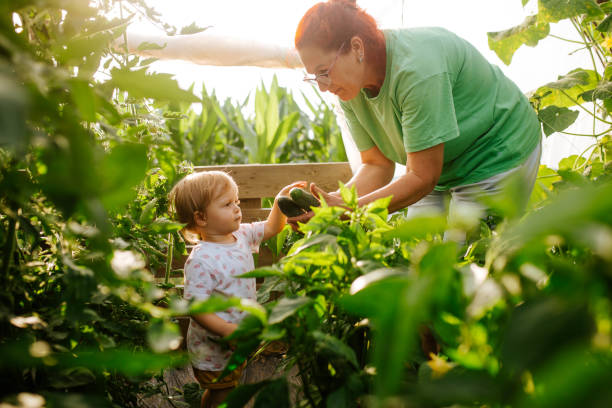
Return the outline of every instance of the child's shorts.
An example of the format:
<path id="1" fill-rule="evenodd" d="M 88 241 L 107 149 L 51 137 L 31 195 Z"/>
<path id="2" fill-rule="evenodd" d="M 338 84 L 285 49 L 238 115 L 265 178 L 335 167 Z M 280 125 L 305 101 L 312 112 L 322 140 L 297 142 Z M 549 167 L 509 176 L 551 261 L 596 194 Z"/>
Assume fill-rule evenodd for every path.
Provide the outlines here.
<path id="1" fill-rule="evenodd" d="M 204 388 L 215 390 L 217 390 L 236 387 L 238 384 L 245 366 L 244 364 L 237 368 L 223 378 L 215 381 L 221 375 L 222 371 L 205 371 L 192 367 L 194 375 L 200 385 Z"/>

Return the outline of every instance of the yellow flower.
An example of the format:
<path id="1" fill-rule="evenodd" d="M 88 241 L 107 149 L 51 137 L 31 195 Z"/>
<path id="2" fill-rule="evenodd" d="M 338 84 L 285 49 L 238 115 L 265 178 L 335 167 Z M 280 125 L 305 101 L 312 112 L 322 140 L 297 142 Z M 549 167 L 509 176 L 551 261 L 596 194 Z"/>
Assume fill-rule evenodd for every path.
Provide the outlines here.
<path id="1" fill-rule="evenodd" d="M 455 367 L 455 363 L 450 363 L 444 359 L 433 353 L 429 354 L 430 359 L 427 363 L 432 371 L 432 378 L 436 379 L 444 376 L 450 370 Z"/>
<path id="2" fill-rule="evenodd" d="M 607 48 L 612 48 L 612 37 L 608 36 L 601 42 L 602 47 Z"/>

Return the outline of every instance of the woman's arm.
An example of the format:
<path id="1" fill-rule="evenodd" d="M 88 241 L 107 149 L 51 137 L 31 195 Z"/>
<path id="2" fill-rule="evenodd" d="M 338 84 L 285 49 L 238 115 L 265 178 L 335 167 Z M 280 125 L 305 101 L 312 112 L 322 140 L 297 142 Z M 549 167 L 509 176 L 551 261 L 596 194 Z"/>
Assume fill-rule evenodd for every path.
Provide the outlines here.
<path id="1" fill-rule="evenodd" d="M 384 156 L 377 147 L 373 147 L 361 153 L 364 161 L 359 170 L 346 185 L 350 187 L 354 185 L 357 190 L 359 198 L 358 205 L 363 206 L 380 198 L 392 196 L 389 206 L 389 211 L 396 211 L 418 201 L 434 189 L 442 172 L 444 145 L 440 144 L 420 152 L 407 153 L 406 173 L 395 181 L 391 182 L 395 168 L 395 164 Z M 311 192 L 316 196 L 322 196 L 329 206 L 342 206 L 344 203 L 337 192 L 327 193 L 311 183 Z M 297 217 L 291 217 L 288 221 L 295 230 L 298 223 L 306 223 L 313 215 L 312 211 Z"/>
<path id="2" fill-rule="evenodd" d="M 347 187 L 351 187 L 354 185 L 359 196 L 368 194 L 384 186 L 390 182 L 395 172 L 395 163 L 387 158 L 376 146 L 371 148 L 360 153 L 362 163 L 353 177 L 346 184 Z"/>
<path id="3" fill-rule="evenodd" d="M 437 183 L 442 172 L 444 151 L 444 145 L 443 143 L 418 152 L 407 153 L 406 173 L 398 179 L 364 195 L 360 195 L 359 202 L 360 207 L 381 198 L 391 196 L 393 196 L 389 205 L 389 211 L 395 211 L 406 207 L 418 201 L 433 190 Z"/>

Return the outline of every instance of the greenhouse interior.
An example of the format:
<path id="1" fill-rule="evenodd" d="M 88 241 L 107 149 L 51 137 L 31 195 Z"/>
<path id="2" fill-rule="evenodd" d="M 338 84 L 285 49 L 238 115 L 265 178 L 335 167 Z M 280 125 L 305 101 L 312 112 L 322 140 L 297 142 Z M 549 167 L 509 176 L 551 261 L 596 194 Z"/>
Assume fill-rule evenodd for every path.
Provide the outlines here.
<path id="1" fill-rule="evenodd" d="M 435 408 L 612 408 L 612 215 L 612 0 L 490 0 L 419 2 L 407 0 L 177 0 L 12 0 L 0 2 L 0 275 L 0 357 L 0 408 Z"/>

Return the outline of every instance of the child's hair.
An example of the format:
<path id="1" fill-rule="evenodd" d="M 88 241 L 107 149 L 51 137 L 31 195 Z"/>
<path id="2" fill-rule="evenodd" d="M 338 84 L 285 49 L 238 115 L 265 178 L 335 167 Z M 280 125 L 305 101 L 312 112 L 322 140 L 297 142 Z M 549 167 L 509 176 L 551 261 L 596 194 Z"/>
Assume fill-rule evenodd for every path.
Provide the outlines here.
<path id="1" fill-rule="evenodd" d="M 193 173 L 180 180 L 173 188 L 169 194 L 169 199 L 171 211 L 175 213 L 176 220 L 187 225 L 183 228 L 189 232 L 194 232 L 195 222 L 194 215 L 197 211 L 204 212 L 209 203 L 229 188 L 234 188 L 237 192 L 238 188 L 233 178 L 226 173 L 221 171 L 207 171 Z"/>

